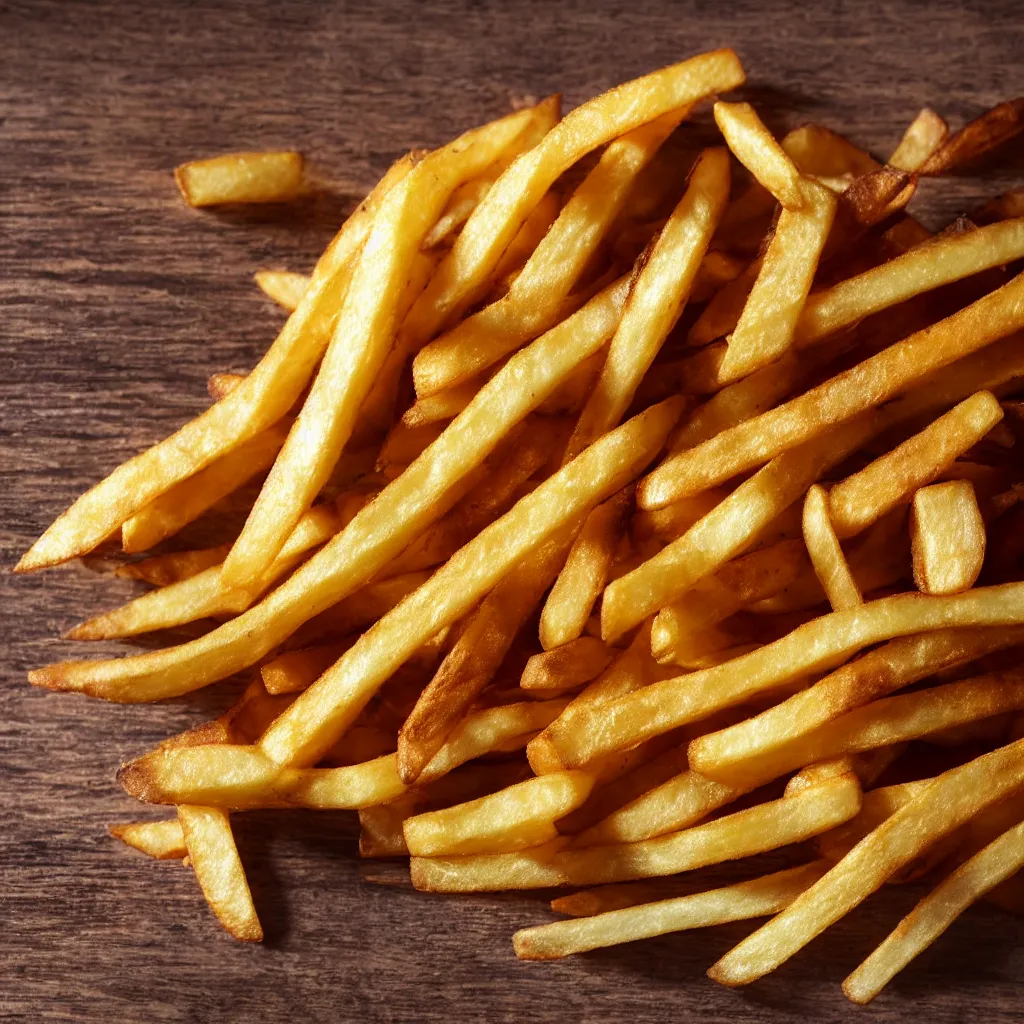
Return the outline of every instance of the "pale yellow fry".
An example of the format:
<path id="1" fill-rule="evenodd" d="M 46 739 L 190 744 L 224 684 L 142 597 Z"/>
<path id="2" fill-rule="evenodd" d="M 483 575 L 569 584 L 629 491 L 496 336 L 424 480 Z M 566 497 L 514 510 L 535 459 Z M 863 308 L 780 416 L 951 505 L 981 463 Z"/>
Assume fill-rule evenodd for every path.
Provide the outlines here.
<path id="1" fill-rule="evenodd" d="M 911 540 L 915 583 L 921 592 L 931 594 L 956 593 L 970 588 L 978 578 L 984 562 L 986 543 L 985 525 L 972 484 L 967 480 L 954 480 L 918 489 L 914 496 L 911 511 Z"/>
<path id="2" fill-rule="evenodd" d="M 551 774 L 527 780 L 490 795 L 440 810 L 423 813 L 406 819 L 403 826 L 407 849 L 412 856 L 442 856 L 512 851 L 537 846 L 556 838 L 558 834 L 554 822 L 583 803 L 593 787 L 594 779 L 585 773 L 566 772 Z"/>
<path id="3" fill-rule="evenodd" d="M 221 563 L 230 548 L 230 544 L 225 544 L 216 547 L 179 552 L 172 552 L 121 565 L 114 573 L 118 577 L 141 580 L 159 587 L 180 581 Z"/>
<path id="4" fill-rule="evenodd" d="M 519 958 L 530 960 L 548 960 L 646 938 L 778 913 L 824 874 L 829 863 L 820 859 L 814 862 L 715 890 L 520 930 L 513 935 L 514 950 Z"/>
<path id="5" fill-rule="evenodd" d="M 1024 326 L 1024 274 L 929 328 L 925 328 L 775 409 L 721 433 L 689 451 L 678 453 L 671 461 L 676 497 L 691 495 L 730 478 L 806 441 L 914 386 L 927 375 Z"/>
<path id="6" fill-rule="evenodd" d="M 388 353 L 401 320 L 401 299 L 407 296 L 407 281 L 423 240 L 454 188 L 489 165 L 522 130 L 530 119 L 530 111 L 523 111 L 469 132 L 425 157 L 383 199 L 366 242 L 353 267 L 349 287 L 318 373 L 284 445 L 222 570 L 222 585 L 227 589 L 245 590 L 276 556 L 294 527 L 327 480 L 353 430 L 360 409 Z"/>
<path id="7" fill-rule="evenodd" d="M 596 166 L 577 189 L 505 295 L 423 348 L 414 360 L 413 373 L 417 395 L 425 399 L 473 377 L 556 322 L 561 307 L 621 209 L 640 172 L 681 119 L 682 111 L 671 113 L 638 128 L 610 144 Z"/>
<path id="8" fill-rule="evenodd" d="M 402 425 L 413 428 L 450 419 L 462 412 L 482 386 L 483 379 L 476 377 L 418 400 L 402 415 L 401 421 Z"/>
<path id="9" fill-rule="evenodd" d="M 295 198 L 303 190 L 303 156 L 295 151 L 271 151 L 267 152 L 239 152 L 184 164 L 175 168 L 174 176 L 183 197 L 190 207 L 201 207 L 229 203 L 249 203 L 280 202 Z"/>
<path id="10" fill-rule="evenodd" d="M 377 689 L 406 658 L 429 637 L 464 614 L 518 562 L 637 475 L 661 449 L 680 412 L 682 399 L 671 399 L 638 415 L 594 444 L 542 484 L 460 550 L 420 588 L 361 637 L 354 647 L 269 728 L 261 741 L 262 749 L 278 763 L 313 764 L 342 734 Z"/>
<path id="11" fill-rule="evenodd" d="M 208 903 L 222 925 L 234 937 L 243 941 L 262 942 L 263 931 L 255 910 L 245 873 L 235 843 L 227 813 L 213 808 L 183 805 L 178 807 L 178 815 L 192 868 Z"/>
<path id="12" fill-rule="evenodd" d="M 1024 584 L 1007 584 L 944 597 L 902 594 L 873 601 L 859 607 L 826 615 L 799 627 L 781 639 L 717 667 L 659 682 L 581 715 L 570 731 L 555 724 L 546 731 L 563 768 L 583 767 L 589 760 L 707 716 L 713 711 L 741 703 L 745 698 L 837 665 L 863 647 L 900 636 L 952 626 L 1007 626 L 1024 624 Z"/>
<path id="13" fill-rule="evenodd" d="M 260 290 L 280 306 L 290 312 L 295 310 L 309 286 L 310 280 L 308 275 L 295 272 L 275 270 L 261 270 L 254 273 L 254 280 Z"/>
<path id="14" fill-rule="evenodd" d="M 131 636 L 172 627 L 204 618 L 241 611 L 232 595 L 226 595 L 221 584 L 222 565 L 215 565 L 188 578 L 147 593 L 119 608 L 95 617 L 69 631 L 68 638 L 78 640 L 97 640 Z M 253 593 L 259 595 L 295 567 L 309 551 L 331 539 L 335 535 L 340 524 L 334 510 L 328 506 L 320 506 L 309 511 L 299 523 L 283 550 L 253 586 Z"/>
<path id="15" fill-rule="evenodd" d="M 805 200 L 800 209 L 783 209 L 764 257 L 760 271 L 734 330 L 728 339 L 728 346 L 718 374 L 719 383 L 726 384 L 744 377 L 781 357 L 792 345 L 799 318 L 812 284 L 815 272 L 835 215 L 837 199 L 829 189 L 805 179 L 799 184 Z"/>
<path id="16" fill-rule="evenodd" d="M 68 689 L 114 700 L 143 701 L 176 696 L 228 676 L 258 661 L 321 611 L 337 603 L 386 566 L 459 497 L 459 483 L 476 470 L 507 433 L 551 393 L 584 358 L 596 351 L 615 329 L 629 282 L 622 281 L 600 294 L 574 316 L 513 357 L 423 455 L 357 515 L 340 534 L 257 607 L 199 639 L 178 647 L 114 661 L 74 662 L 55 665 L 30 673 L 30 682 L 51 688 Z"/>
<path id="17" fill-rule="evenodd" d="M 809 123 L 792 130 L 783 137 L 781 146 L 803 174 L 832 178 L 847 176 L 859 177 L 880 169 L 881 165 L 868 154 L 841 135 L 817 124 Z"/>
<path id="18" fill-rule="evenodd" d="M 938 840 L 991 804 L 1024 785 L 1024 741 L 1018 741 L 949 771 L 935 779 L 923 793 L 895 813 L 871 833 L 821 879 L 791 905 L 724 956 L 707 972 L 712 979 L 731 986 L 746 984 L 774 970 L 806 944 L 874 892 L 894 873 Z"/>
<path id="19" fill-rule="evenodd" d="M 274 425 L 222 456 L 200 471 L 173 486 L 136 513 L 122 525 L 122 545 L 125 552 L 134 553 L 144 551 L 173 535 L 272 464 L 286 438 L 291 421 L 286 420 Z"/>
<path id="20" fill-rule="evenodd" d="M 187 854 L 182 826 L 178 818 L 167 820 L 126 823 L 109 826 L 109 832 L 127 845 L 155 859 L 183 859 Z"/>
<path id="21" fill-rule="evenodd" d="M 879 700 L 838 717 L 806 735 L 783 744 L 771 753 L 746 762 L 742 761 L 724 771 L 719 764 L 714 769 L 716 777 L 731 784 L 752 786 L 778 777 L 795 768 L 827 759 L 904 742 L 1024 708 L 1024 683 L 1017 672 L 1009 671 L 957 682 Z"/>
<path id="22" fill-rule="evenodd" d="M 805 206 L 806 198 L 800 173 L 786 152 L 773 137 L 749 103 L 730 103 L 719 101 L 714 106 L 715 120 L 733 154 L 776 199 L 788 210 L 800 210 Z"/>
<path id="23" fill-rule="evenodd" d="M 611 643 L 642 619 L 682 596 L 686 591 L 752 545 L 763 531 L 806 492 L 807 488 L 827 470 L 857 448 L 878 429 L 875 419 L 862 417 L 823 437 L 818 437 L 793 450 L 782 453 L 737 488 L 679 538 L 641 566 L 607 586 L 602 603 L 602 637 Z M 645 496 L 657 495 L 660 478 L 652 475 L 639 485 Z"/>
<path id="24" fill-rule="evenodd" d="M 861 796 L 859 782 L 852 773 L 816 784 L 787 796 L 673 834 L 630 844 L 564 850 L 545 857 L 545 849 L 520 853 L 412 859 L 410 867 L 415 888 L 433 891 L 490 891 L 511 888 L 542 888 L 565 885 L 579 886 L 674 874 L 752 855 L 805 840 L 853 817 L 860 810 Z"/>
<path id="25" fill-rule="evenodd" d="M 949 133 L 948 124 L 930 108 L 924 107 L 916 116 L 906 130 L 899 144 L 888 161 L 889 165 L 909 172 L 917 171 L 939 147 L 946 139 Z"/>
<path id="26" fill-rule="evenodd" d="M 737 56 L 729 49 L 703 54 L 617 87 L 575 109 L 558 123 L 537 146 L 517 159 L 498 180 L 468 220 L 453 247 L 410 314 L 409 325 L 423 342 L 429 340 L 446 321 L 451 322 L 473 301 L 531 209 L 564 171 L 596 148 L 671 111 L 688 107 L 709 95 L 739 86 L 745 77 Z"/>
<path id="27" fill-rule="evenodd" d="M 879 312 L 912 297 L 1024 256 L 1024 218 L 999 222 L 967 233 L 938 238 L 913 248 L 901 256 L 810 295 L 805 304 L 796 329 L 794 344 L 799 348 L 806 347 L 870 314 Z"/>
<path id="28" fill-rule="evenodd" d="M 301 394 L 327 344 L 341 295 L 347 286 L 349 262 L 365 241 L 383 197 L 408 174 L 413 161 L 411 155 L 396 162 L 370 195 L 351 216 L 319 259 L 303 299 L 257 367 L 227 396 L 165 440 L 128 461 L 87 492 L 59 517 L 18 563 L 17 571 L 29 571 L 62 562 L 90 551 L 133 514 L 169 488 L 282 418 Z"/>
<path id="29" fill-rule="evenodd" d="M 755 765 L 761 757 L 771 757 L 775 751 L 799 741 L 832 720 L 879 697 L 926 678 L 942 670 L 967 663 L 987 654 L 1024 642 L 1024 628 L 967 629 L 954 628 L 898 638 L 833 671 L 824 678 L 755 717 L 694 739 L 687 750 L 692 768 L 698 771 L 707 771 L 722 777 L 744 761 Z"/>
<path id="30" fill-rule="evenodd" d="M 859 533 L 897 505 L 911 500 L 916 490 L 934 480 L 960 456 L 985 436 L 1004 416 L 999 401 L 990 392 L 982 391 L 968 398 L 889 452 L 831 488 L 828 497 L 829 513 L 837 536 L 845 538 Z"/>
<path id="31" fill-rule="evenodd" d="M 531 691 L 562 691 L 575 689 L 599 676 L 608 666 L 617 652 L 595 637 L 581 636 L 563 645 L 531 656 L 526 665 L 520 680 L 520 688 Z"/>
<path id="32" fill-rule="evenodd" d="M 594 606 L 606 583 L 632 499 L 631 492 L 621 492 L 593 510 L 588 516 L 572 547 L 543 607 L 539 625 L 539 638 L 542 646 L 547 652 L 556 649 L 581 637 Z"/>
<path id="33" fill-rule="evenodd" d="M 632 401 L 638 386 L 683 310 L 702 260 L 725 207 L 730 185 L 728 153 L 723 149 L 705 149 L 690 174 L 687 190 L 658 236 L 636 280 L 598 381 L 588 400 L 567 447 L 566 460 L 571 458 L 603 433 L 617 425 Z"/>
<path id="34" fill-rule="evenodd" d="M 1008 830 L 959 867 L 915 907 L 896 928 L 843 983 L 844 994 L 855 1003 L 868 1004 L 890 980 L 946 931 L 961 913 L 1001 882 L 1018 872 L 1024 864 L 1024 822 Z"/>
<path id="35" fill-rule="evenodd" d="M 803 507 L 803 533 L 806 546 L 816 575 L 833 609 L 837 611 L 858 606 L 864 602 L 840 544 L 830 517 L 828 495 L 820 485 L 815 484 L 808 490 Z"/>

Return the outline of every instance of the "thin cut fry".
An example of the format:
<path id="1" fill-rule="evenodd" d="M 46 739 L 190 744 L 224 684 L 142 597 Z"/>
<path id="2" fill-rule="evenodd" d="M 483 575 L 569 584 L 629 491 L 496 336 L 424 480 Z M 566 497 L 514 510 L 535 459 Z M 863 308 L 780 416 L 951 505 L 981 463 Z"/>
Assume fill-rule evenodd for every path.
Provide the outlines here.
<path id="1" fill-rule="evenodd" d="M 261 675 L 263 683 L 268 693 L 277 694 L 300 692 L 310 685 L 343 654 L 347 646 L 338 644 L 328 644 L 284 653 L 262 666 Z"/>
<path id="2" fill-rule="evenodd" d="M 918 171 L 946 139 L 948 135 L 948 126 L 942 118 L 929 108 L 925 107 L 918 114 L 905 132 L 897 148 L 888 161 L 890 165 L 908 172 Z"/>
<path id="3" fill-rule="evenodd" d="M 982 569 L 986 547 L 985 526 L 971 482 L 967 480 L 953 480 L 919 489 L 914 495 L 911 514 L 911 533 L 915 583 L 922 593 L 945 594 L 961 592 L 973 586 Z"/>
<path id="4" fill-rule="evenodd" d="M 168 820 L 126 823 L 109 826 L 109 832 L 126 844 L 155 859 L 165 860 L 170 859 L 180 860 L 188 856 L 181 824 L 178 818 Z"/>
<path id="5" fill-rule="evenodd" d="M 289 271 L 269 270 L 261 270 L 254 273 L 254 280 L 260 290 L 280 306 L 290 312 L 295 310 L 309 286 L 310 280 L 308 275 Z"/>
<path id="6" fill-rule="evenodd" d="M 947 174 L 960 168 L 992 149 L 1024 131 L 1024 98 L 1018 98 L 998 105 L 987 111 L 952 135 L 917 171 L 922 175 Z"/>
<path id="7" fill-rule="evenodd" d="M 830 517 L 829 502 L 825 490 L 818 485 L 814 485 L 808 490 L 803 509 L 803 530 L 805 542 L 816 574 L 834 611 L 855 607 L 864 602 L 837 537 Z"/>
<path id="8" fill-rule="evenodd" d="M 949 771 L 935 779 L 923 793 L 895 813 L 855 847 L 843 860 L 781 913 L 720 959 L 708 972 L 712 979 L 731 986 L 746 984 L 774 970 L 815 937 L 878 889 L 890 875 L 920 854 L 927 847 L 991 804 L 1024 784 L 1024 741 L 1018 741 Z"/>
<path id="9" fill-rule="evenodd" d="M 115 571 L 115 575 L 124 578 L 137 579 L 160 587 L 186 579 L 222 562 L 230 548 L 230 544 L 223 544 L 216 547 L 179 552 L 172 552 L 121 565 Z"/>
<path id="10" fill-rule="evenodd" d="M 292 151 L 240 152 L 188 163 L 178 166 L 173 173 L 182 195 L 190 207 L 201 207 L 229 203 L 254 203 L 287 201 L 299 195 L 303 188 L 303 158 L 300 153 Z"/>
<path id="11" fill-rule="evenodd" d="M 257 916 L 245 874 L 235 844 L 228 816 L 225 812 L 212 808 L 182 805 L 178 807 L 178 814 L 190 862 L 207 902 L 222 925 L 234 937 L 243 941 L 261 942 L 263 938 L 263 931 Z"/>
<path id="12" fill-rule="evenodd" d="M 562 692 L 578 688 L 599 676 L 609 665 L 616 652 L 594 637 L 582 636 L 561 646 L 531 656 L 520 679 L 520 687 L 525 690 Z"/>
<path id="13" fill-rule="evenodd" d="M 520 959 L 547 960 L 645 938 L 777 913 L 820 877 L 828 869 L 828 862 L 818 861 L 716 890 L 521 930 L 513 936 L 514 949 Z"/>

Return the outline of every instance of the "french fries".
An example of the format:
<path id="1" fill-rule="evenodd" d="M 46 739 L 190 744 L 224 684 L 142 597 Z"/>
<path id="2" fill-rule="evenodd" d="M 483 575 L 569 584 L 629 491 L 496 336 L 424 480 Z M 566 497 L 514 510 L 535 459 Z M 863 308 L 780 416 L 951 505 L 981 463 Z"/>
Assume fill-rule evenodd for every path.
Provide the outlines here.
<path id="1" fill-rule="evenodd" d="M 128 703 L 174 698 L 249 669 L 245 690 L 229 710 L 122 764 L 117 778 L 128 795 L 178 811 L 175 819 L 114 824 L 111 834 L 154 859 L 185 861 L 226 930 L 247 941 L 263 935 L 227 815 L 262 808 L 359 812 L 362 857 L 409 857 L 414 887 L 439 893 L 591 886 L 551 904 L 574 919 L 519 930 L 512 945 L 522 959 L 546 959 L 713 924 L 772 916 L 708 972 L 725 985 L 745 984 L 773 969 L 883 885 L 952 871 L 846 981 L 846 995 L 865 1003 L 979 897 L 1019 910 L 1024 778 L 1024 545 L 1020 544 L 1024 378 L 1024 206 L 1013 189 L 933 233 L 904 211 L 922 177 L 959 170 L 1024 129 L 1021 100 L 1000 104 L 952 135 L 938 113 L 922 109 L 885 165 L 824 126 L 803 125 L 776 142 L 750 103 L 714 102 L 723 148 L 686 123 L 696 105 L 744 82 L 732 50 L 700 55 L 613 89 L 562 117 L 554 96 L 396 162 L 338 232 L 309 275 L 261 270 L 255 280 L 290 316 L 252 372 L 214 373 L 207 384 L 214 406 L 85 493 L 23 556 L 19 572 L 61 563 L 116 540 L 133 559 L 115 572 L 157 588 L 70 630 L 69 639 L 112 639 L 212 619 L 197 640 L 124 658 L 60 663 L 30 672 L 32 684 Z M 180 167 L 176 175 L 190 204 L 280 200 L 304 190 L 299 156 L 245 153 Z M 181 551 L 212 509 L 215 530 L 228 500 L 248 517 L 233 543 Z M 778 850 L 772 861 L 723 886 L 686 873 Z M 731 189 L 730 152 L 754 178 Z"/>

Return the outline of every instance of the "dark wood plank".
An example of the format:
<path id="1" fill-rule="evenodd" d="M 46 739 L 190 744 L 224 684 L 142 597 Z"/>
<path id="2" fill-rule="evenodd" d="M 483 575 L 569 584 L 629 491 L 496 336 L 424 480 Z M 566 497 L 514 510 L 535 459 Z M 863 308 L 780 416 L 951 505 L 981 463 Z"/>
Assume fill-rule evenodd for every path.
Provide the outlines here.
<path id="1" fill-rule="evenodd" d="M 203 408 L 207 373 L 251 366 L 282 318 L 249 282 L 259 266 L 308 267 L 344 212 L 402 149 L 433 144 L 506 109 L 511 95 L 561 90 L 572 105 L 608 86 L 702 49 L 732 44 L 749 67 L 752 94 L 776 129 L 818 118 L 884 155 L 924 102 L 956 121 L 1022 89 L 1021 9 L 1013 0 L 803 4 L 794 0 L 616 3 L 596 0 L 335 4 L 278 1 L 206 3 L 12 2 L 0 6 L 0 563 L 5 569 L 58 512 L 103 472 Z M 0 698 L 0 1017 L 11 1020 L 212 1021 L 245 1019 L 366 1020 L 836 1020 L 851 1015 L 837 984 L 910 904 L 906 892 L 871 901 L 773 977 L 743 993 L 724 992 L 702 978 L 702 970 L 745 932 L 742 927 L 660 940 L 555 965 L 519 965 L 511 953 L 510 931 L 547 916 L 537 897 L 442 899 L 361 882 L 348 815 L 256 815 L 242 819 L 239 838 L 270 939 L 263 948 L 242 948 L 223 935 L 204 908 L 191 874 L 172 864 L 151 864 L 105 838 L 105 824 L 141 813 L 113 784 L 116 763 L 224 705 L 231 695 L 225 687 L 156 707 L 120 707 L 35 692 L 23 684 L 25 669 L 67 653 L 56 637 L 73 622 L 128 595 L 131 586 L 73 567 L 26 579 L 0 578 L 3 683 Z M 1024 986 L 1024 924 L 983 908 L 972 912 L 879 1000 L 873 1019 L 1018 1021 Z M 295 213 L 197 214 L 181 207 L 168 171 L 181 160 L 231 149 L 294 146 L 312 155 L 331 193 Z M 1005 166 L 977 179 L 930 183 L 916 205 L 934 226 L 1013 180 Z"/>

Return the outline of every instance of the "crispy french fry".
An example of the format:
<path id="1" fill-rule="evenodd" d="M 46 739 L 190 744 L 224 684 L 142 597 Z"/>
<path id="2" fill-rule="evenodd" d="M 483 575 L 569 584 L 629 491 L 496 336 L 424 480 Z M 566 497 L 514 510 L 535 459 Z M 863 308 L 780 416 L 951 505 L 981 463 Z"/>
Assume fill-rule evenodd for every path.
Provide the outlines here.
<path id="1" fill-rule="evenodd" d="M 513 851 L 540 845 L 558 837 L 554 822 L 581 804 L 589 794 L 593 785 L 593 777 L 579 772 L 551 774 L 527 780 L 488 796 L 442 810 L 431 811 L 406 819 L 403 827 L 407 847 L 412 856 L 442 856 Z"/>
<path id="2" fill-rule="evenodd" d="M 632 489 L 619 493 L 593 510 L 588 516 L 572 545 L 542 610 L 539 627 L 540 642 L 545 651 L 552 651 L 581 637 L 587 620 L 606 583 L 632 500 Z"/>
<path id="3" fill-rule="evenodd" d="M 982 569 L 986 546 L 985 526 L 972 484 L 966 480 L 954 480 L 921 488 L 914 495 L 911 508 L 911 533 L 915 583 L 921 592 L 931 594 L 947 594 L 960 592 L 973 586 Z"/>
<path id="4" fill-rule="evenodd" d="M 423 692 L 399 732 L 398 741 L 399 772 L 404 782 L 411 785 L 440 749 L 448 736 L 496 673 L 516 636 L 553 580 L 564 557 L 569 541 L 560 534 L 528 556 L 496 585 L 465 624 L 457 641 Z"/>
<path id="5" fill-rule="evenodd" d="M 411 312 L 409 325 L 423 342 L 429 340 L 445 322 L 453 322 L 475 298 L 528 213 L 559 176 L 588 152 L 669 112 L 687 108 L 707 96 L 739 85 L 745 77 L 736 55 L 730 50 L 719 50 L 690 59 L 622 85 L 576 108 L 553 128 L 537 146 L 514 162 L 495 184 L 465 224 L 449 255 L 444 259 L 432 281 Z"/>
<path id="6" fill-rule="evenodd" d="M 693 769 L 721 775 L 743 760 L 753 763 L 811 735 L 832 720 L 889 693 L 926 678 L 946 668 L 960 666 L 988 654 L 1024 642 L 1024 629 L 1014 627 L 985 629 L 955 628 L 897 638 L 832 672 L 808 688 L 752 718 L 698 738 L 690 743 L 689 754 Z"/>
<path id="7" fill-rule="evenodd" d="M 655 509 L 638 509 L 631 522 L 631 534 L 634 542 L 645 542 L 654 539 L 668 543 L 680 537 L 697 522 L 721 503 L 730 493 L 727 488 L 712 488 L 698 495 Z"/>
<path id="8" fill-rule="evenodd" d="M 279 655 L 261 667 L 262 682 L 269 694 L 297 693 L 305 689 L 340 657 L 349 644 L 327 644 L 289 652 Z"/>
<path id="9" fill-rule="evenodd" d="M 854 1003 L 865 1004 L 871 1001 L 900 970 L 935 941 L 967 907 L 1024 866 L 1024 822 L 1011 828 L 958 868 L 914 908 L 897 927 L 843 983 L 843 991 Z"/>
<path id="10" fill-rule="evenodd" d="M 583 767 L 592 759 L 701 718 L 720 708 L 732 706 L 755 694 L 841 663 L 858 649 L 900 636 L 947 627 L 951 622 L 959 626 L 1008 626 L 1024 624 L 1024 585 L 1007 584 L 1002 586 L 974 589 L 963 594 L 935 597 L 916 594 L 901 594 L 872 601 L 856 608 L 823 616 L 797 628 L 783 638 L 756 651 L 710 669 L 653 684 L 581 715 L 571 730 L 556 723 L 546 731 L 556 754 L 556 763 L 563 768 Z"/>
<path id="11" fill-rule="evenodd" d="M 594 679 L 607 668 L 616 652 L 597 638 L 582 636 L 563 645 L 532 656 L 528 661 L 520 680 L 520 685 L 523 690 L 562 692 L 576 689 Z"/>
<path id="12" fill-rule="evenodd" d="M 822 878 L 783 911 L 719 960 L 708 972 L 712 979 L 731 986 L 749 983 L 777 968 L 816 936 L 879 888 L 889 876 L 922 852 L 929 845 L 1024 783 L 1024 741 L 1018 741 L 949 771 L 935 779 L 922 794 L 897 811 L 868 836 Z"/>
<path id="13" fill-rule="evenodd" d="M 990 392 L 982 391 L 965 400 L 907 440 L 860 471 L 832 487 L 828 496 L 829 513 L 837 536 L 846 538 L 855 535 L 900 503 L 910 500 L 917 489 L 931 482 L 958 457 L 981 439 L 1003 416 L 1002 407 Z"/>
<path id="14" fill-rule="evenodd" d="M 207 390 L 210 397 L 216 402 L 225 397 L 238 387 L 246 378 L 245 374 L 225 373 L 213 373 L 207 380 Z"/>
<path id="15" fill-rule="evenodd" d="M 803 174 L 832 180 L 846 177 L 851 178 L 861 177 L 879 169 L 881 165 L 866 152 L 855 145 L 843 136 L 821 125 L 809 123 L 792 130 L 781 139 L 781 146 Z"/>
<path id="16" fill-rule="evenodd" d="M 137 579 L 159 587 L 185 580 L 211 567 L 221 563 L 230 548 L 230 543 L 210 548 L 179 552 L 172 552 L 125 564 L 115 569 L 115 575 L 124 578 Z"/>
<path id="17" fill-rule="evenodd" d="M 263 938 L 263 930 L 257 916 L 242 864 L 238 854 L 227 813 L 213 808 L 182 805 L 178 807 L 178 814 L 190 862 L 207 902 L 222 925 L 232 936 L 243 941 L 261 942 Z"/>
<path id="18" fill-rule="evenodd" d="M 182 195 L 190 207 L 201 207 L 229 203 L 283 202 L 294 198 L 303 191 L 303 156 L 295 151 L 273 151 L 269 152 L 240 152 L 183 164 L 175 169 L 174 176 Z"/>
<path id="19" fill-rule="evenodd" d="M 706 346 L 730 333 L 736 326 L 759 275 L 763 264 L 763 253 L 750 262 L 744 270 L 716 293 L 689 330 L 687 340 L 691 346 Z M 717 383 L 717 363 L 713 375 Z"/>
<path id="20" fill-rule="evenodd" d="M 255 282 L 262 292 L 278 305 L 290 312 L 295 310 L 310 284 L 309 275 L 289 271 L 271 270 L 261 270 L 254 274 Z"/>
<path id="21" fill-rule="evenodd" d="M 917 170 L 920 175 L 947 174 L 965 165 L 1024 130 L 1024 98 L 1018 98 L 995 106 L 970 122 L 946 140 Z"/>
<path id="22" fill-rule="evenodd" d="M 908 127 L 896 149 L 888 161 L 890 165 L 902 170 L 910 172 L 918 171 L 944 142 L 949 134 L 948 126 L 942 118 L 929 108 L 925 107 L 918 114 Z"/>
<path id="23" fill-rule="evenodd" d="M 109 832 L 127 845 L 155 859 L 164 860 L 171 859 L 182 860 L 187 854 L 182 826 L 178 818 L 168 820 L 137 822 L 113 825 L 109 826 Z"/>
<path id="24" fill-rule="evenodd" d="M 136 513 L 122 525 L 122 546 L 126 552 L 135 553 L 147 550 L 176 533 L 246 482 L 265 470 L 272 464 L 287 436 L 291 421 L 286 419 L 250 439 L 190 477 L 173 486 Z"/>
<path id="25" fill-rule="evenodd" d="M 681 119 L 681 113 L 669 113 L 611 143 L 599 162 L 576 191 L 505 296 L 469 318 L 422 349 L 415 358 L 413 369 L 416 392 L 420 398 L 430 397 L 473 377 L 536 335 L 553 326 L 564 303 L 621 208 L 640 170 L 646 165 Z"/>
<path id="26" fill-rule="evenodd" d="M 18 563 L 17 571 L 29 571 L 66 561 L 89 551 L 154 498 L 282 418 L 301 394 L 328 342 L 340 292 L 345 289 L 352 257 L 360 249 L 369 233 L 381 201 L 408 174 L 413 161 L 411 155 L 397 162 L 341 229 L 315 266 L 308 291 L 256 368 L 230 394 L 168 438 L 125 463 L 80 498 L 44 533 Z"/>
<path id="27" fill-rule="evenodd" d="M 721 482 L 834 427 L 914 386 L 929 374 L 1024 326 L 1024 274 L 933 326 L 916 333 L 773 410 L 730 429 L 671 459 L 671 471 L 677 483 L 673 495 L 680 498 Z"/>
<path id="28" fill-rule="evenodd" d="M 857 778 L 851 772 L 810 786 L 779 799 L 676 833 L 636 843 L 558 851 L 543 847 L 522 853 L 412 859 L 411 872 L 414 887 L 429 891 L 467 892 L 512 888 L 543 888 L 566 885 L 587 885 L 674 874 L 759 853 L 808 838 L 853 817 L 860 810 L 861 796 Z"/>
<path id="29" fill-rule="evenodd" d="M 514 950 L 520 959 L 535 960 L 558 959 L 572 954 L 665 934 L 769 915 L 781 910 L 825 873 L 829 864 L 821 860 L 805 865 L 715 890 L 520 930 L 513 937 Z"/>
<path id="30" fill-rule="evenodd" d="M 420 588 L 367 632 L 346 655 L 276 721 L 261 740 L 262 749 L 277 762 L 290 764 L 311 763 L 340 736 L 383 681 L 427 638 L 458 618 L 495 585 L 510 568 L 635 477 L 661 449 L 681 410 L 681 399 L 673 399 L 645 411 L 588 448 L 460 550 Z"/>
<path id="31" fill-rule="evenodd" d="M 823 488 L 813 484 L 807 493 L 803 508 L 803 530 L 805 542 L 815 573 L 834 611 L 855 607 L 864 602 L 840 544 L 831 520 L 828 496 Z"/>
<path id="32" fill-rule="evenodd" d="M 357 415 L 384 361 L 407 307 L 415 297 L 407 292 L 408 276 L 423 240 L 454 188 L 492 163 L 529 122 L 529 111 L 522 111 L 467 133 L 425 157 L 383 198 L 362 252 L 354 259 L 350 283 L 320 367 L 309 392 L 240 535 L 224 564 L 221 580 L 224 589 L 246 591 L 280 551 L 295 526 L 325 483 L 352 432 Z"/>
<path id="33" fill-rule="evenodd" d="M 30 682 L 119 700 L 144 701 L 179 695 L 228 676 L 259 660 L 290 636 L 304 622 L 348 595 L 400 553 L 414 537 L 448 510 L 447 502 L 457 497 L 457 484 L 477 468 L 508 432 L 542 401 L 581 360 L 596 350 L 613 331 L 625 298 L 624 282 L 601 294 L 571 318 L 518 354 L 481 391 L 469 408 L 448 427 L 442 438 L 356 516 L 338 536 L 275 591 L 268 600 L 202 638 L 176 648 L 113 661 L 66 663 L 30 672 Z"/>
<path id="34" fill-rule="evenodd" d="M 807 197 L 803 191 L 800 173 L 786 152 L 773 137 L 749 103 L 728 103 L 720 101 L 713 106 L 715 120 L 733 154 L 787 210 L 800 210 L 806 205 Z"/>
<path id="35" fill-rule="evenodd" d="M 566 459 L 570 459 L 602 434 L 618 424 L 633 399 L 636 389 L 683 310 L 703 257 L 726 204 L 730 182 L 728 154 L 724 149 L 707 149 L 700 155 L 690 175 L 687 190 L 658 236 L 637 277 L 599 377 L 567 446 Z"/>
<path id="36" fill-rule="evenodd" d="M 836 199 L 828 189 L 808 180 L 799 183 L 805 200 L 798 209 L 784 209 L 765 254 L 761 267 L 738 322 L 728 339 L 728 346 L 717 378 L 725 385 L 742 378 L 781 357 L 792 344 L 799 317 L 813 280 L 836 211 Z"/>

